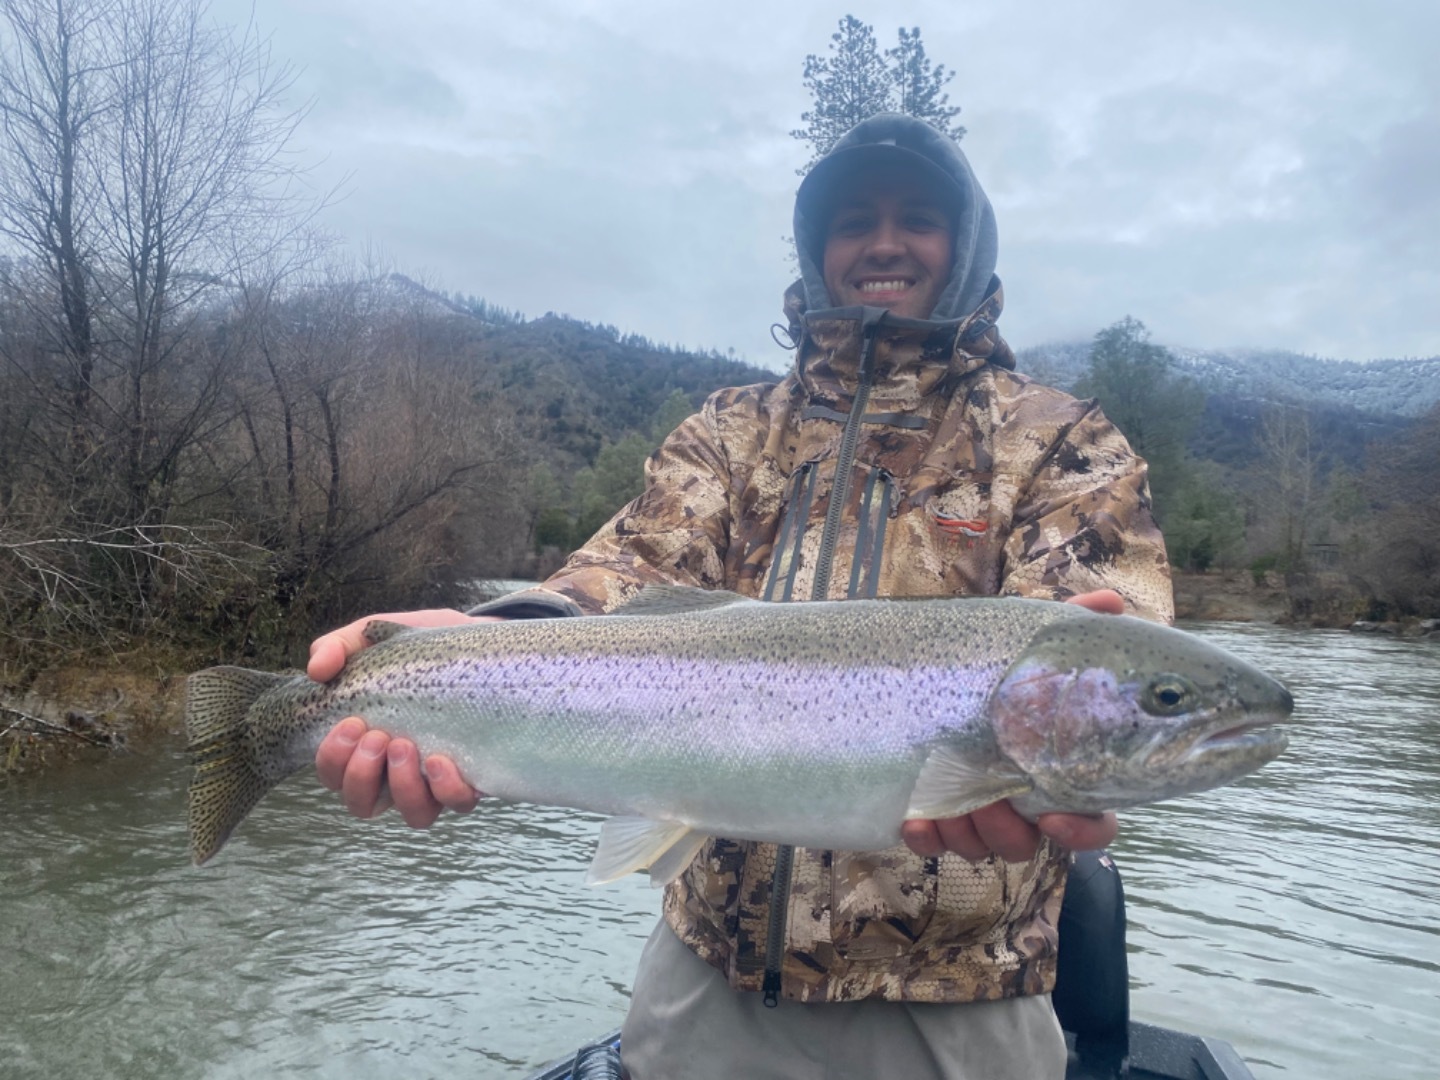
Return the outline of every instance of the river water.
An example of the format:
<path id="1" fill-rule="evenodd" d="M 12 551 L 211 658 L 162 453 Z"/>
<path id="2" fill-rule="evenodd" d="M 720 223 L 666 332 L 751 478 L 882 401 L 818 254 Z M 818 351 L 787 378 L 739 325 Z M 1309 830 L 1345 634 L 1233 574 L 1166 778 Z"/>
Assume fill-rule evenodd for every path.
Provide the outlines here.
<path id="1" fill-rule="evenodd" d="M 620 1022 L 638 953 L 658 911 L 658 897 L 639 876 L 598 890 L 581 884 L 595 834 L 594 818 L 562 811 L 494 805 L 419 834 L 394 821 L 352 822 L 314 782 L 291 781 L 267 800 L 210 868 L 189 867 L 183 826 L 186 767 L 178 745 L 0 786 L 0 1077 L 345 1077 L 514 1077 Z M 1285 757 L 1232 788 L 1125 814 L 1116 851 L 1128 892 L 1134 1013 L 1138 1018 L 1231 1040 L 1261 1078 L 1435 1078 L 1440 1068 L 1440 644 L 1226 623 L 1190 626 L 1279 675 L 1295 693 L 1300 726 Z"/>

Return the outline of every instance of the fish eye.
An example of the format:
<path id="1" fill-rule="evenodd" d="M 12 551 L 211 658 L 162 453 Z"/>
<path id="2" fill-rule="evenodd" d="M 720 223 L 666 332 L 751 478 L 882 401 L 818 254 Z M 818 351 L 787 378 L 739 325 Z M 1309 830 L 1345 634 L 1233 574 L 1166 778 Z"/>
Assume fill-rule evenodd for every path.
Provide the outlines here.
<path id="1" fill-rule="evenodd" d="M 1155 678 L 1145 687 L 1140 700 L 1141 707 L 1148 713 L 1163 716 L 1176 715 L 1191 708 L 1198 691 L 1190 681 L 1180 676 L 1172 674 L 1164 674 Z"/>

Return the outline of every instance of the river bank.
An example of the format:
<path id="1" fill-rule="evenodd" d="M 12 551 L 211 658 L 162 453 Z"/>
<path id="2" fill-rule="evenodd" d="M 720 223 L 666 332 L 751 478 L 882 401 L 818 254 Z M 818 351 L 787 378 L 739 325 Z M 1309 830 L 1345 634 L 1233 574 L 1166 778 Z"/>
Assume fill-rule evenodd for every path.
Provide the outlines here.
<path id="1" fill-rule="evenodd" d="M 1283 624 L 1290 621 L 1290 606 L 1283 580 L 1272 574 L 1257 582 L 1249 572 L 1234 571 L 1207 573 L 1174 573 L 1172 579 L 1177 619 L 1191 621 L 1249 622 Z"/>
<path id="2" fill-rule="evenodd" d="M 1419 617 L 1387 618 L 1383 607 L 1350 575 L 1334 571 L 1281 574 L 1273 571 L 1257 576 L 1243 569 L 1200 574 L 1176 572 L 1172 577 L 1177 619 L 1184 621 L 1265 623 L 1302 629 L 1344 629 L 1356 632 L 1371 632 L 1406 637 L 1440 637 L 1440 619 Z"/>
<path id="3" fill-rule="evenodd" d="M 184 672 L 174 670 L 174 663 L 140 651 L 122 655 L 111 655 L 85 664 L 73 659 L 36 671 L 21 672 L 0 664 L 0 776 L 27 774 L 81 758 L 121 752 L 143 745 L 158 735 L 177 735 L 182 731 Z"/>

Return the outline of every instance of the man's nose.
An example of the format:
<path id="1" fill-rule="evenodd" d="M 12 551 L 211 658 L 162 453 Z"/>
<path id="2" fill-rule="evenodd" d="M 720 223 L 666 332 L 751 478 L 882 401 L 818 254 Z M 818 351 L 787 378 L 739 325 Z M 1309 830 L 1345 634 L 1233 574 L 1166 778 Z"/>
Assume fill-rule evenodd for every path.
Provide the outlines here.
<path id="1" fill-rule="evenodd" d="M 893 222 L 882 221 L 878 223 L 871 236 L 867 254 L 876 259 L 891 259 L 904 254 L 905 250 L 902 234 Z"/>

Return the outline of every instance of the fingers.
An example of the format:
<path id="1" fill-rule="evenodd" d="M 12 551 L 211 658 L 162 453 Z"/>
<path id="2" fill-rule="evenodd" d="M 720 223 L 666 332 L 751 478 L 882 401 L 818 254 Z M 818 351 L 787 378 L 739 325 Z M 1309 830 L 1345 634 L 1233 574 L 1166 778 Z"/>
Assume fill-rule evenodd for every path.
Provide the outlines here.
<path id="1" fill-rule="evenodd" d="M 945 847 L 940 838 L 936 822 L 932 820 L 908 820 L 902 823 L 901 833 L 903 842 L 918 856 L 926 858 L 937 856 L 945 852 Z"/>
<path id="2" fill-rule="evenodd" d="M 346 767 L 340 790 L 347 811 L 354 816 L 369 819 L 388 809 L 389 802 L 382 799 L 382 790 L 386 777 L 387 751 L 391 738 L 383 731 L 369 730 L 361 737 Z"/>
<path id="3" fill-rule="evenodd" d="M 306 674 L 315 682 L 327 682 L 337 676 L 350 656 L 365 647 L 364 628 L 371 620 L 367 618 L 330 632 L 312 642 Z"/>
<path id="4" fill-rule="evenodd" d="M 413 828 L 428 828 L 438 818 L 443 806 L 434 796 L 421 770 L 419 755 L 413 742 L 398 737 L 389 742 L 386 759 L 390 794 L 395 807 L 407 824 Z"/>
<path id="5" fill-rule="evenodd" d="M 1061 846 L 1073 850 L 1096 850 L 1107 847 L 1114 841 L 1118 833 L 1118 821 L 1113 811 L 1098 815 L 1051 814 L 1041 815 L 1038 822 L 1040 831 Z"/>
<path id="6" fill-rule="evenodd" d="M 457 813 L 468 813 L 474 809 L 482 794 L 463 780 L 458 769 L 452 760 L 440 755 L 432 755 L 424 760 L 423 772 L 429 783 L 430 792 L 443 807 Z"/>
<path id="7" fill-rule="evenodd" d="M 1037 827 L 1020 816 L 1008 802 L 1002 801 L 977 810 L 969 815 L 976 834 L 987 850 L 992 851 L 1007 862 L 1018 863 L 1029 861 L 1037 852 L 1041 839 L 1041 833 Z"/>
<path id="8" fill-rule="evenodd" d="M 1041 840 L 1041 830 L 1023 818 L 1006 802 L 1000 802 L 960 817 L 930 821 L 907 821 L 902 826 L 902 839 L 914 853 L 923 857 L 931 857 L 946 851 L 954 852 L 973 862 L 982 861 L 994 853 L 1007 862 L 1020 863 L 1034 858 Z M 1068 819 L 1070 815 L 1051 815 Z"/>
<path id="9" fill-rule="evenodd" d="M 393 805 L 410 827 L 425 828 L 432 825 L 444 808 L 463 814 L 474 809 L 481 794 L 465 782 L 451 759 L 434 754 L 422 764 L 413 741 L 390 737 L 380 730 L 369 730 L 362 719 L 350 716 L 336 725 L 321 742 L 316 755 L 316 772 L 322 784 L 330 790 L 340 792 L 348 813 L 361 818 L 374 818 Z"/>
<path id="10" fill-rule="evenodd" d="M 321 742 L 316 754 L 316 771 L 320 782 L 331 791 L 341 791 L 347 767 L 360 740 L 367 731 L 367 725 L 358 717 L 348 717 L 333 727 Z"/>
<path id="11" fill-rule="evenodd" d="M 922 857 L 932 857 L 947 851 L 955 853 L 972 862 L 982 861 L 994 853 L 1008 862 L 1026 862 L 1035 855 L 1040 841 L 1039 830 L 1019 816 L 1007 803 L 999 803 L 960 817 L 930 821 L 922 820 L 908 821 L 902 824 L 902 839 L 913 852 Z"/>
<path id="12" fill-rule="evenodd" d="M 1119 593 L 1111 589 L 1104 589 L 1071 596 L 1066 602 L 1078 605 L 1099 613 L 1116 615 L 1123 614 L 1125 609 L 1125 603 Z"/>

